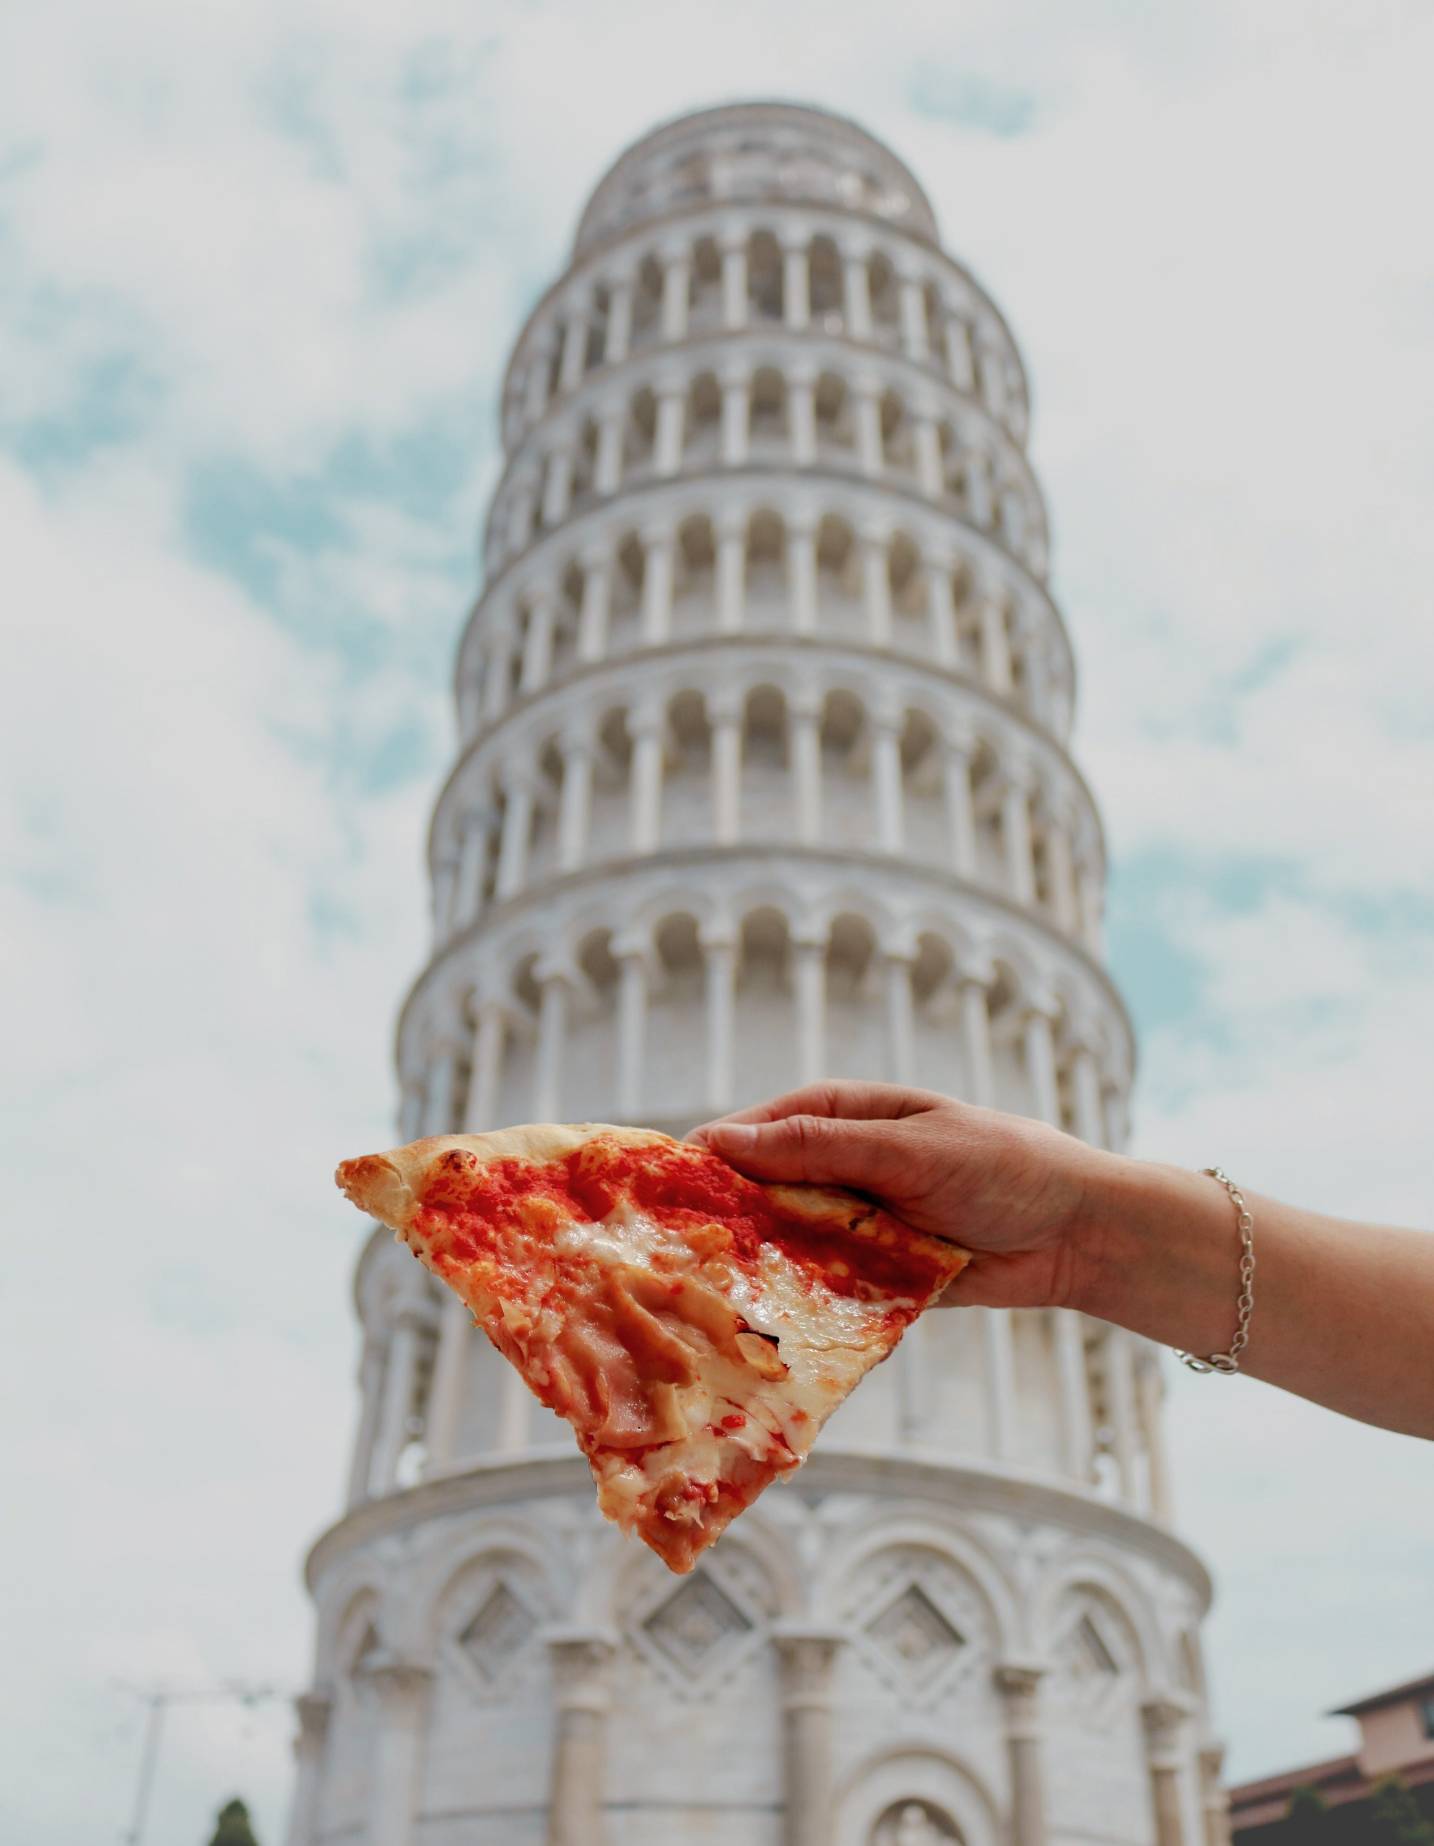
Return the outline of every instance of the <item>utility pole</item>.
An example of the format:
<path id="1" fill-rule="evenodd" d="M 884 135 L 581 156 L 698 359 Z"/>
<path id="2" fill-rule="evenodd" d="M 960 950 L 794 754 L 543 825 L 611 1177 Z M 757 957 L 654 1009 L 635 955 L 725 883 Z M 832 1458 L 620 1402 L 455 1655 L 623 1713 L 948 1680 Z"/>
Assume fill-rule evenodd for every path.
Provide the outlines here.
<path id="1" fill-rule="evenodd" d="M 267 1684 L 238 1681 L 226 1681 L 210 1687 L 180 1688 L 157 1686 L 124 1688 L 139 1698 L 147 1708 L 141 1760 L 132 1821 L 122 1846 L 142 1846 L 150 1799 L 155 1777 L 164 1719 L 170 1706 L 181 1703 L 237 1703 L 247 1708 L 286 1697 L 281 1689 Z"/>

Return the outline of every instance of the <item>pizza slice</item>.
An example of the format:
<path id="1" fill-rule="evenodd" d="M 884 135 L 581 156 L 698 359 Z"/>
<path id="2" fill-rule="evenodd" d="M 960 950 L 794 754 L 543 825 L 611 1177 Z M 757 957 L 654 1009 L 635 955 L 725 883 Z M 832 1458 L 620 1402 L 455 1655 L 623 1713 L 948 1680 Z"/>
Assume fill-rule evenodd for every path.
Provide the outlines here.
<path id="1" fill-rule="evenodd" d="M 681 1572 L 775 1479 L 799 1467 L 825 1420 L 969 1260 L 955 1245 L 913 1231 L 855 1194 L 813 1187 L 757 1184 L 706 1149 L 650 1131 L 596 1125 L 533 1125 L 486 1134 L 436 1137 L 341 1164 L 336 1181 L 358 1207 L 385 1223 L 456 1293 L 541 1401 L 571 1423 L 596 1479 L 600 1509 Z"/>

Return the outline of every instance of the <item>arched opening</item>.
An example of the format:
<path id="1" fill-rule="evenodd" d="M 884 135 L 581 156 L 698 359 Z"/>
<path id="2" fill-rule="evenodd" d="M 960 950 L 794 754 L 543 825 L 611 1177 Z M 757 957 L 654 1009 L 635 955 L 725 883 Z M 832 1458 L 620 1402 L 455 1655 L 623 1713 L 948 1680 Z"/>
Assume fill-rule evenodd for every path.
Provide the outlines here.
<path id="1" fill-rule="evenodd" d="M 741 786 L 741 810 L 744 836 L 753 839 L 788 840 L 796 829 L 788 750 L 788 719 L 785 695 L 770 685 L 754 688 L 746 698 L 743 715 Z"/>
<path id="2" fill-rule="evenodd" d="M 888 1807 L 871 1830 L 869 1846 L 965 1846 L 964 1837 L 953 1819 L 943 1808 L 924 1800 L 898 1800 Z"/>
<path id="3" fill-rule="evenodd" d="M 900 342 L 900 306 L 898 281 L 892 263 L 883 251 L 877 249 L 869 260 L 868 271 L 873 337 L 885 345 L 895 346 Z"/>
<path id="4" fill-rule="evenodd" d="M 608 635 L 608 654 L 621 653 L 636 647 L 639 643 L 642 595 L 645 573 L 645 551 L 638 534 L 630 531 L 622 536 L 615 551 L 610 583 Z"/>
<path id="5" fill-rule="evenodd" d="M 784 314 L 783 271 L 782 253 L 774 233 L 764 229 L 757 232 L 751 240 L 748 251 L 748 294 L 750 314 L 754 322 L 773 324 L 782 322 Z"/>
<path id="6" fill-rule="evenodd" d="M 762 907 L 747 914 L 740 929 L 733 1041 L 743 1049 L 736 1073 L 738 1102 L 749 1103 L 793 1087 L 797 1078 L 796 1026 L 790 978 L 790 934 L 785 916 L 774 908 Z"/>
<path id="7" fill-rule="evenodd" d="M 540 748 L 537 761 L 537 782 L 533 805 L 533 830 L 528 852 L 526 883 L 533 883 L 556 870 L 560 800 L 565 763 L 556 737 L 548 737 Z"/>
<path id="8" fill-rule="evenodd" d="M 930 655 L 930 625 L 927 607 L 927 593 L 917 544 L 907 532 L 898 530 L 888 544 L 887 561 L 893 645 L 904 651 L 925 657 Z"/>
<path id="9" fill-rule="evenodd" d="M 833 1077 L 869 1078 L 887 1068 L 883 1026 L 885 1016 L 879 984 L 882 976 L 874 930 L 866 918 L 845 912 L 833 920 L 827 940 L 825 978 L 827 1073 Z"/>
<path id="10" fill-rule="evenodd" d="M 943 748 L 936 725 L 928 712 L 918 708 L 905 712 L 900 743 L 902 770 L 905 841 L 907 852 L 933 866 L 943 868 L 950 864 L 950 847 L 945 798 Z"/>
<path id="11" fill-rule="evenodd" d="M 883 462 L 886 468 L 900 477 L 914 481 L 916 474 L 916 463 L 913 427 L 905 402 L 898 393 L 889 388 L 880 395 L 879 412 Z"/>
<path id="12" fill-rule="evenodd" d="M 663 284 L 661 267 L 654 253 L 649 252 L 640 263 L 634 285 L 631 326 L 631 348 L 635 352 L 656 342 L 659 335 Z"/>
<path id="13" fill-rule="evenodd" d="M 667 712 L 668 750 L 661 815 L 662 840 L 666 844 L 697 845 L 711 840 L 713 833 L 711 734 L 705 700 L 695 689 L 680 692 L 669 704 Z"/>
<path id="14" fill-rule="evenodd" d="M 825 372 L 818 377 L 814 395 L 817 460 L 828 465 L 849 465 L 855 452 L 856 438 L 849 391 L 843 377 L 837 373 Z"/>
<path id="15" fill-rule="evenodd" d="M 845 325 L 843 274 L 841 260 L 834 241 L 830 236 L 821 235 L 813 239 L 809 249 L 809 304 L 814 325 L 829 333 L 840 333 Z"/>
<path id="16" fill-rule="evenodd" d="M 750 450 L 753 456 L 784 459 L 788 453 L 791 439 L 788 417 L 786 383 L 783 375 L 776 367 L 762 366 L 755 372 L 751 386 L 749 434 Z"/>
<path id="17" fill-rule="evenodd" d="M 919 935 L 912 970 L 914 1081 L 919 1085 L 970 1099 L 974 1096 L 964 1044 L 955 959 L 949 941 L 930 931 Z"/>
<path id="18" fill-rule="evenodd" d="M 689 468 L 699 468 L 713 464 L 719 457 L 721 442 L 721 394 L 716 375 L 709 370 L 699 373 L 692 381 L 688 391 L 686 428 L 683 446 L 683 466 Z"/>
<path id="19" fill-rule="evenodd" d="M 655 395 L 651 387 L 643 385 L 635 394 L 630 404 L 624 430 L 621 476 L 625 482 L 650 475 L 654 466 L 657 410 Z"/>
<path id="20" fill-rule="evenodd" d="M 569 1007 L 564 1053 L 564 1083 L 574 1097 L 610 1092 L 617 1059 L 617 996 L 618 966 L 613 950 L 613 932 L 608 926 L 594 926 L 579 939 L 573 956 L 580 980 Z"/>
<path id="21" fill-rule="evenodd" d="M 837 638 L 863 639 L 866 631 L 862 594 L 860 554 L 850 525 L 843 517 L 828 515 L 821 520 L 817 535 L 818 609 L 818 626 L 823 634 Z"/>
<path id="22" fill-rule="evenodd" d="M 846 690 L 831 692 L 823 707 L 820 725 L 822 781 L 822 832 L 827 844 L 868 849 L 875 839 L 873 795 L 865 711 L 855 696 Z"/>
<path id="23" fill-rule="evenodd" d="M 698 919 L 687 911 L 663 918 L 654 933 L 647 994 L 643 1095 L 646 1112 L 668 1119 L 695 1119 L 702 1114 L 705 1072 L 701 1049 L 705 1043 L 705 958 L 700 944 Z"/>
<path id="24" fill-rule="evenodd" d="M 590 860 L 599 860 L 624 854 L 629 848 L 631 833 L 631 774 L 633 746 L 625 709 L 617 706 L 605 714 L 598 728 L 598 747 L 594 762 L 590 828 Z"/>
<path id="25" fill-rule="evenodd" d="M 722 258 L 715 239 L 709 235 L 699 238 L 692 252 L 688 326 L 691 331 L 698 332 L 715 329 L 722 324 Z"/>
<path id="26" fill-rule="evenodd" d="M 695 513 L 684 522 L 678 530 L 675 560 L 672 617 L 672 633 L 677 637 L 707 632 L 713 627 L 713 611 L 715 604 L 715 541 L 710 516 Z"/>
<path id="27" fill-rule="evenodd" d="M 790 626 L 786 579 L 785 528 L 779 513 L 764 508 L 754 512 L 748 527 L 745 582 L 745 625 L 751 629 L 784 630 Z"/>

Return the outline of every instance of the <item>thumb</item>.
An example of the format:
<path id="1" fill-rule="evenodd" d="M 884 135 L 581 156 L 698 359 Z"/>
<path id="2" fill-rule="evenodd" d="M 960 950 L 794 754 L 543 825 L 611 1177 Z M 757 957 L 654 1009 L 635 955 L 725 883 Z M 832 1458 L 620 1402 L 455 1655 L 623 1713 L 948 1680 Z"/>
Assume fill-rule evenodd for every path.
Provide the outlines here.
<path id="1" fill-rule="evenodd" d="M 841 1185 L 877 1193 L 891 1180 L 900 1162 L 891 1142 L 893 1123 L 799 1114 L 764 1123 L 714 1122 L 703 1129 L 702 1138 L 711 1149 L 750 1177 L 767 1180 Z"/>

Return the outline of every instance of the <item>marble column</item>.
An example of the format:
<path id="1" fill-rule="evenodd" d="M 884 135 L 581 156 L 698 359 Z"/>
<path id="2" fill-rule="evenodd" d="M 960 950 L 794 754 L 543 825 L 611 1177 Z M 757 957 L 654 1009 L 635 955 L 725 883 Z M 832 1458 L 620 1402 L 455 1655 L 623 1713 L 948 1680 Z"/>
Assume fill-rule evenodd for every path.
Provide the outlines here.
<path id="1" fill-rule="evenodd" d="M 426 1417 L 425 1445 L 426 1449 L 425 1476 L 441 1473 L 452 1465 L 457 1451 L 457 1433 L 469 1381 L 469 1361 L 474 1332 L 471 1313 L 457 1296 L 447 1292 L 444 1301 Z M 472 1051 L 468 1092 L 462 1118 L 466 1132 L 482 1131 L 492 1125 L 497 1114 L 502 1062 L 507 1036 L 507 1017 L 500 1003 L 488 999 L 479 1002 Z"/>
<path id="2" fill-rule="evenodd" d="M 710 706 L 711 742 L 711 778 L 714 840 L 720 845 L 732 845 L 738 841 L 740 832 L 742 740 L 743 713 L 740 697 L 734 694 L 713 699 Z"/>
<path id="3" fill-rule="evenodd" d="M 531 774 L 514 773 L 508 785 L 502 824 L 495 895 L 501 900 L 511 896 L 520 889 L 526 876 L 527 858 L 531 836 L 536 792 Z"/>
<path id="4" fill-rule="evenodd" d="M 663 734 L 664 718 L 660 711 L 639 709 L 632 713 L 629 721 L 632 740 L 630 844 L 633 854 L 643 854 L 655 851 L 660 841 L 664 742 Z"/>
<path id="5" fill-rule="evenodd" d="M 1174 1523 L 1174 1504 L 1165 1445 L 1163 1417 L 1164 1383 L 1158 1351 L 1148 1348 L 1137 1371 L 1137 1398 L 1148 1469 L 1149 1495 L 1149 1512 L 1157 1521 L 1169 1525 Z"/>
<path id="6" fill-rule="evenodd" d="M 822 772 L 820 730 L 821 708 L 817 702 L 793 701 L 788 710 L 792 765 L 796 800 L 798 840 L 805 845 L 814 845 L 820 842 L 822 831 Z"/>
<path id="7" fill-rule="evenodd" d="M 388 1658 L 363 1669 L 363 1677 L 377 1697 L 380 1717 L 372 1754 L 364 1840 L 367 1846 L 413 1846 L 419 1787 L 419 1768 L 425 1705 L 432 1676 L 428 1669 L 410 1662 Z"/>
<path id="8" fill-rule="evenodd" d="M 1001 827 L 1008 885 L 1011 896 L 1017 903 L 1028 906 L 1035 902 L 1034 853 L 1031 834 L 1029 782 L 1019 768 L 1009 764 L 1002 792 Z"/>
<path id="9" fill-rule="evenodd" d="M 1078 856 L 1076 874 L 1077 900 L 1082 938 L 1089 952 L 1098 957 L 1103 953 L 1103 891 L 1100 873 L 1089 856 Z"/>
<path id="10" fill-rule="evenodd" d="M 1174 1701 L 1157 1697 L 1144 1704 L 1141 1709 L 1146 1741 L 1147 1762 L 1155 1827 L 1156 1846 L 1187 1846 L 1183 1818 L 1180 1783 L 1182 1731 L 1186 1717 L 1185 1709 Z"/>
<path id="11" fill-rule="evenodd" d="M 842 1637 L 828 1632 L 792 1627 L 776 1630 L 773 1638 L 778 1657 L 782 1714 L 783 1777 L 782 1846 L 830 1846 L 832 1835 L 833 1745 L 832 1675 Z"/>
<path id="12" fill-rule="evenodd" d="M 489 723 L 496 722 L 506 709 L 510 695 L 514 644 L 511 631 L 504 629 L 494 633 L 490 647 L 489 661 L 484 686 L 484 712 Z"/>
<path id="13" fill-rule="evenodd" d="M 531 1119 L 537 1122 L 562 1120 L 561 1097 L 570 986 L 568 974 L 564 969 L 540 970 L 537 976 L 540 994 Z"/>
<path id="14" fill-rule="evenodd" d="M 523 658 L 520 691 L 530 694 L 544 685 L 550 676 L 556 620 L 556 598 L 551 588 L 544 588 L 533 593 L 530 605 Z"/>
<path id="15" fill-rule="evenodd" d="M 490 833 L 490 816 L 484 811 L 469 814 L 465 820 L 461 838 L 458 874 L 451 913 L 451 926 L 454 931 L 464 930 L 474 922 L 480 911 L 488 857 Z"/>
<path id="16" fill-rule="evenodd" d="M 891 643 L 892 617 L 888 555 L 889 534 L 884 530 L 868 528 L 861 533 L 859 541 L 861 547 L 863 596 L 868 638 L 874 645 L 885 647 Z"/>
<path id="17" fill-rule="evenodd" d="M 808 250 L 806 242 L 793 240 L 783 242 L 783 299 L 785 323 L 789 328 L 798 329 L 805 328 L 810 322 L 810 276 Z"/>
<path id="18" fill-rule="evenodd" d="M 816 1082 L 822 1077 L 825 1058 L 825 942 L 808 939 L 792 941 L 791 949 L 797 1020 L 798 1078 L 800 1083 Z"/>
<path id="19" fill-rule="evenodd" d="M 661 477 L 671 477 L 681 468 L 686 417 L 687 386 L 684 380 L 667 379 L 658 383 L 653 458 L 654 472 Z"/>
<path id="20" fill-rule="evenodd" d="M 990 689 L 1001 696 L 1008 696 L 1012 688 L 1012 670 L 1007 629 L 1003 602 L 996 593 L 986 590 L 980 593 L 978 608 L 983 674 Z"/>
<path id="21" fill-rule="evenodd" d="M 647 998 L 647 947 L 646 943 L 626 942 L 618 946 L 617 1043 L 617 1098 L 619 1113 L 623 1120 L 636 1120 L 642 1112 Z"/>
<path id="22" fill-rule="evenodd" d="M 817 566 L 817 535 L 815 523 L 794 516 L 789 519 L 786 532 L 787 585 L 792 629 L 799 634 L 816 633 L 818 623 Z"/>
<path id="23" fill-rule="evenodd" d="M 1139 1446 L 1134 1370 L 1134 1336 L 1124 1329 L 1112 1326 L 1104 1334 L 1106 1389 L 1121 1498 L 1131 1507 L 1138 1508 L 1139 1492 L 1137 1465 Z"/>
<path id="24" fill-rule="evenodd" d="M 792 368 L 787 379 L 788 419 L 794 462 L 798 467 L 810 467 L 817 460 L 817 442 L 815 400 L 816 374 L 813 368 L 802 366 Z"/>
<path id="25" fill-rule="evenodd" d="M 908 272 L 899 277 L 900 322 L 902 349 L 905 357 L 922 363 L 929 357 L 929 345 L 922 280 L 919 274 Z"/>
<path id="26" fill-rule="evenodd" d="M 869 341 L 872 337 L 872 323 L 867 250 L 853 247 L 842 251 L 844 287 L 845 331 L 854 340 Z"/>
<path id="27" fill-rule="evenodd" d="M 995 1095 L 988 998 L 989 975 L 983 972 L 962 973 L 959 977 L 959 989 L 963 1048 L 966 1066 L 967 1100 L 983 1107 L 994 1107 Z"/>
<path id="28" fill-rule="evenodd" d="M 604 407 L 600 414 L 597 456 L 594 469 L 594 488 L 597 494 L 606 497 L 616 492 L 621 484 L 623 468 L 624 440 L 627 421 L 627 407 L 622 401 Z"/>
<path id="29" fill-rule="evenodd" d="M 612 557 L 605 545 L 585 550 L 581 555 L 583 581 L 579 620 L 578 657 L 585 665 L 603 658 L 607 650 L 611 589 Z"/>
<path id="30" fill-rule="evenodd" d="M 725 509 L 718 517 L 716 555 L 717 626 L 720 632 L 731 633 L 739 630 L 744 626 L 747 534 L 747 515 L 744 509 Z"/>
<path id="31" fill-rule="evenodd" d="M 688 326 L 691 265 L 690 251 L 686 243 L 669 243 L 660 252 L 663 279 L 661 314 L 661 332 L 664 342 L 678 342 L 685 338 Z"/>
<path id="32" fill-rule="evenodd" d="M 441 942 L 446 939 L 458 873 L 457 859 L 450 855 L 439 859 L 434 868 L 431 895 L 431 914 L 435 942 Z"/>
<path id="33" fill-rule="evenodd" d="M 1004 1664 L 995 1668 L 995 1679 L 1002 1701 L 1011 1790 L 1009 1846 L 1048 1846 L 1042 1731 L 1039 1708 L 1039 1690 L 1042 1670 L 1030 1665 Z"/>
<path id="34" fill-rule="evenodd" d="M 571 309 L 565 326 L 560 364 L 559 389 L 566 394 L 576 389 L 582 378 L 585 365 L 588 329 L 588 318 L 585 306 Z"/>
<path id="35" fill-rule="evenodd" d="M 873 715 L 870 721 L 877 850 L 887 853 L 901 853 L 904 843 L 904 829 L 900 717 L 893 713 Z"/>
<path id="36" fill-rule="evenodd" d="M 644 528 L 643 537 L 645 554 L 641 622 L 643 642 L 647 645 L 661 645 L 670 638 L 673 595 L 675 536 L 670 526 Z"/>
<path id="37" fill-rule="evenodd" d="M 612 365 L 621 363 L 627 358 L 630 346 L 633 298 L 634 294 L 634 277 L 628 273 L 613 278 L 609 285 L 609 299 L 604 351 L 604 364 Z"/>
<path id="38" fill-rule="evenodd" d="M 989 530 L 994 523 L 994 495 L 991 458 L 982 448 L 969 449 L 965 457 L 966 507 L 970 522 L 983 531 Z"/>
<path id="39" fill-rule="evenodd" d="M 1203 1836 L 1203 1846 L 1230 1846 L 1229 1803 L 1222 1781 L 1224 1751 L 1222 1746 L 1211 1744 L 1201 1749 L 1198 1757 L 1201 1777 Z"/>
<path id="40" fill-rule="evenodd" d="M 874 478 L 882 473 L 884 465 L 884 448 L 881 424 L 880 387 L 875 379 L 863 376 L 853 381 L 852 388 L 854 403 L 859 467 L 866 476 Z"/>
<path id="41" fill-rule="evenodd" d="M 741 466 L 747 462 L 749 445 L 751 389 L 751 373 L 745 366 L 733 365 L 723 369 L 721 380 L 721 461 L 726 466 Z"/>
<path id="42" fill-rule="evenodd" d="M 746 230 L 733 230 L 723 234 L 721 242 L 721 263 L 723 326 L 726 331 L 739 331 L 747 325 L 749 309 L 748 294 L 748 258 Z"/>
<path id="43" fill-rule="evenodd" d="M 612 1636 L 588 1631 L 559 1631 L 548 1636 L 555 1719 L 548 1806 L 547 1846 L 605 1846 L 609 1837 L 604 1822 L 608 1718 L 612 1699 L 611 1674 L 617 1646 Z"/>
<path id="44" fill-rule="evenodd" d="M 333 1699 L 319 1691 L 300 1694 L 294 1701 L 298 1720 L 298 1730 L 294 1740 L 295 1782 L 285 1846 L 315 1846 L 324 1755 Z"/>
<path id="45" fill-rule="evenodd" d="M 594 763 L 597 741 L 588 730 L 580 729 L 565 733 L 562 740 L 563 775 L 560 799 L 558 837 L 558 870 L 568 873 L 580 867 L 585 858 L 590 828 Z"/>
<path id="46" fill-rule="evenodd" d="M 888 1079 L 892 1083 L 908 1085 L 914 1083 L 915 1048 L 915 1027 L 911 953 L 906 950 L 888 952 L 884 958 L 886 1060 Z"/>
<path id="47" fill-rule="evenodd" d="M 1093 1146 L 1106 1147 L 1108 1142 L 1098 1066 L 1093 1052 L 1087 1044 L 1077 1043 L 1071 1055 L 1071 1074 L 1075 1133 Z"/>
<path id="48" fill-rule="evenodd" d="M 976 370 L 982 398 L 994 416 L 1003 419 L 1006 409 L 1004 359 L 999 349 L 993 342 L 983 340 L 978 343 L 976 358 Z"/>
<path id="49" fill-rule="evenodd" d="M 399 1462 L 409 1439 L 422 1331 L 422 1317 L 411 1309 L 401 1309 L 397 1315 L 389 1337 L 383 1379 L 381 1408 L 375 1437 L 369 1486 L 372 1497 L 379 1497 L 394 1490 Z"/>
<path id="50" fill-rule="evenodd" d="M 1058 928 L 1069 934 L 1075 934 L 1078 924 L 1074 869 L 1071 851 L 1071 819 L 1062 807 L 1052 804 L 1046 813 L 1045 828 L 1046 855 L 1052 910 Z"/>
<path id="51" fill-rule="evenodd" d="M 553 350 L 550 335 L 536 345 L 530 359 L 526 381 L 525 416 L 530 427 L 538 422 L 545 413 L 548 402 Z"/>
<path id="52" fill-rule="evenodd" d="M 571 506 L 574 463 L 574 452 L 569 438 L 565 438 L 559 447 L 546 457 L 541 503 L 541 519 L 544 527 L 553 527 L 565 519 Z"/>
<path id="53" fill-rule="evenodd" d="M 975 381 L 969 325 L 959 314 L 951 314 L 946 318 L 944 334 L 947 370 L 958 389 L 969 391 Z"/>
<path id="54" fill-rule="evenodd" d="M 706 1014 L 706 1106 L 715 1114 L 732 1107 L 734 1088 L 733 1066 L 737 949 L 736 939 L 725 934 L 703 934 L 702 943 L 705 958 Z"/>
<path id="55" fill-rule="evenodd" d="M 974 878 L 977 870 L 976 825 L 972 781 L 972 761 L 974 747 L 970 740 L 957 734 L 948 734 L 943 741 L 944 787 L 946 814 L 953 870 L 962 878 Z"/>
<path id="56" fill-rule="evenodd" d="M 365 1332 L 359 1370 L 360 1402 L 360 1418 L 351 1460 L 346 1503 L 350 1509 L 369 1497 L 375 1445 L 382 1404 L 382 1389 L 384 1362 L 381 1344 L 371 1332 Z"/>
<path id="57" fill-rule="evenodd" d="M 950 669 L 959 666 L 960 654 L 954 584 L 954 564 L 950 558 L 932 557 L 926 563 L 925 575 L 928 624 L 933 657 L 939 666 Z"/>
<path id="58" fill-rule="evenodd" d="M 913 415 L 913 437 L 918 481 L 923 493 L 934 499 L 940 499 L 944 490 L 944 472 L 938 424 L 932 411 L 927 407 L 921 407 Z"/>

